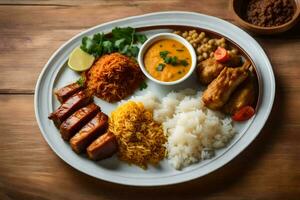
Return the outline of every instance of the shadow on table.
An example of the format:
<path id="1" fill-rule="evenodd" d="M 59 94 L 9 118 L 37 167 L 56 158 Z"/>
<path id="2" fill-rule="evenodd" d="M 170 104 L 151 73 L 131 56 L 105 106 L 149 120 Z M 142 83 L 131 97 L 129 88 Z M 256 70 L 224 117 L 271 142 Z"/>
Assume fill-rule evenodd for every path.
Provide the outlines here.
<path id="1" fill-rule="evenodd" d="M 72 180 L 78 182 L 85 190 L 94 195 L 98 195 L 105 199 L 104 197 L 118 199 L 160 199 L 162 198 L 179 199 L 184 196 L 185 199 L 209 196 L 213 194 L 219 194 L 228 189 L 234 187 L 238 187 L 243 181 L 251 170 L 259 165 L 260 160 L 264 158 L 264 154 L 266 154 L 270 147 L 277 142 L 275 135 L 279 134 L 281 117 L 285 104 L 285 99 L 280 89 L 280 80 L 277 79 L 277 92 L 273 108 L 270 116 L 264 128 L 258 136 L 250 146 L 228 164 L 212 173 L 198 179 L 184 183 L 169 186 L 155 187 L 133 187 L 114 184 L 106 182 L 84 175 L 80 175 L 80 180 L 76 177 Z"/>

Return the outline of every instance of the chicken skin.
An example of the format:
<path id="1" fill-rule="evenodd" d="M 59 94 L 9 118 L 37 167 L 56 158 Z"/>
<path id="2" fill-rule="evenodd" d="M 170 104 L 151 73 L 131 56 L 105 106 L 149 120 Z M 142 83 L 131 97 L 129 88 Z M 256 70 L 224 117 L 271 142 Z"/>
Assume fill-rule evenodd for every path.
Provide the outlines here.
<path id="1" fill-rule="evenodd" d="M 231 115 L 233 114 L 240 109 L 245 106 L 253 106 L 256 96 L 256 80 L 254 75 L 252 74 L 248 76 L 248 77 L 234 92 L 231 97 L 229 101 L 225 104 L 223 108 L 224 112 Z"/>
<path id="2" fill-rule="evenodd" d="M 220 63 L 213 58 L 209 58 L 199 63 L 197 67 L 197 72 L 198 78 L 200 83 L 206 85 L 210 83 L 218 76 L 225 66 L 221 63 Z"/>
<path id="3" fill-rule="evenodd" d="M 209 84 L 207 89 L 203 92 L 202 100 L 207 107 L 214 110 L 219 110 L 223 105 L 227 103 L 228 100 L 231 95 L 240 84 L 248 77 L 250 64 L 252 64 L 248 61 L 244 61 L 246 62 L 241 67 L 233 68 L 225 67 L 221 72 L 216 79 L 215 79 Z"/>

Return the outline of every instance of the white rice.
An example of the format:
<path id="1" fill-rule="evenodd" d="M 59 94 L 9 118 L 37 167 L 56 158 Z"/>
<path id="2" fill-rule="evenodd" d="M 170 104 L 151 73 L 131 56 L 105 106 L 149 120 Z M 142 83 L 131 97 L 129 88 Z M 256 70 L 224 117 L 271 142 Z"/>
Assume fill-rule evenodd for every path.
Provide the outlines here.
<path id="1" fill-rule="evenodd" d="M 154 119 L 163 124 L 164 133 L 167 135 L 168 139 L 166 146 L 168 152 L 167 157 L 171 165 L 176 169 L 182 169 L 182 168 L 204 159 L 210 159 L 214 154 L 214 150 L 225 146 L 235 134 L 235 131 L 232 125 L 231 119 L 227 117 L 219 112 L 213 111 L 205 107 L 201 99 L 202 94 L 191 89 L 186 89 L 179 92 L 172 92 L 160 100 L 151 92 L 149 92 L 143 96 L 133 97 L 132 99 L 143 103 L 146 109 L 149 109 L 153 111 Z"/>

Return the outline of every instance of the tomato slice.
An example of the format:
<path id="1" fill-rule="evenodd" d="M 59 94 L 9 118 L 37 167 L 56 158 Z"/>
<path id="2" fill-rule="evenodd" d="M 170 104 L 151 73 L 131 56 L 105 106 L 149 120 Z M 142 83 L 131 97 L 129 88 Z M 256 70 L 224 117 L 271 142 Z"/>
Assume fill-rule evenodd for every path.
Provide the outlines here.
<path id="1" fill-rule="evenodd" d="M 221 47 L 219 47 L 215 50 L 214 55 L 215 59 L 220 62 L 227 62 L 225 61 L 229 60 L 229 54 L 228 54 L 226 49 Z"/>
<path id="2" fill-rule="evenodd" d="M 253 108 L 254 107 L 248 106 L 244 106 L 246 107 L 243 107 L 236 112 L 232 115 L 232 119 L 235 121 L 244 121 L 249 119 L 253 116 L 255 112 Z"/>

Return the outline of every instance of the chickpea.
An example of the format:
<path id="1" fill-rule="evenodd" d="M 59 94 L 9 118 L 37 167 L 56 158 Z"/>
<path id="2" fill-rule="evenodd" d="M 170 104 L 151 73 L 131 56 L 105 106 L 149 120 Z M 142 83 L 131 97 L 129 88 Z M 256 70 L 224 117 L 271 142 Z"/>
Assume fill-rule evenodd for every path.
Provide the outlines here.
<path id="1" fill-rule="evenodd" d="M 221 43 L 225 43 L 225 38 L 221 38 L 220 41 Z"/>
<path id="2" fill-rule="evenodd" d="M 225 43 L 221 43 L 220 46 L 224 48 L 226 47 L 226 44 Z"/>
<path id="3" fill-rule="evenodd" d="M 198 44 L 200 42 L 200 38 L 199 37 L 195 39 L 195 42 Z"/>
<path id="4" fill-rule="evenodd" d="M 195 39 L 199 36 L 198 35 L 197 33 L 193 33 L 192 38 Z"/>
<path id="5" fill-rule="evenodd" d="M 205 57 L 205 59 L 208 58 L 208 55 L 205 51 L 202 55 L 204 59 Z"/>
<path id="6" fill-rule="evenodd" d="M 238 54 L 238 50 L 234 48 L 234 49 L 231 50 L 232 54 L 237 55 Z"/>
<path id="7" fill-rule="evenodd" d="M 208 44 L 207 47 L 209 50 L 212 50 L 212 45 Z"/>
<path id="8" fill-rule="evenodd" d="M 200 54 L 197 58 L 198 61 L 202 61 L 203 59 L 203 58 Z"/>
<path id="9" fill-rule="evenodd" d="M 202 53 L 202 48 L 200 47 L 197 48 L 197 53 L 200 54 Z"/>
<path id="10" fill-rule="evenodd" d="M 196 43 L 192 43 L 192 45 L 195 49 L 197 46 L 197 44 Z"/>
<path id="11" fill-rule="evenodd" d="M 206 37 L 202 40 L 206 43 L 207 43 L 209 39 Z"/>
<path id="12" fill-rule="evenodd" d="M 205 35 L 205 32 L 201 32 L 200 35 L 203 37 L 205 37 L 206 33 Z"/>
<path id="13" fill-rule="evenodd" d="M 186 31 L 182 34 L 182 35 L 185 39 L 188 35 L 187 31 Z"/>
<path id="14" fill-rule="evenodd" d="M 216 42 L 215 41 L 214 39 L 210 39 L 208 42 L 208 44 L 212 45 Z"/>
<path id="15" fill-rule="evenodd" d="M 203 52 L 207 52 L 207 47 L 203 46 L 202 48 Z"/>
<path id="16" fill-rule="evenodd" d="M 189 41 L 192 39 L 191 36 L 189 36 L 185 39 Z"/>
<path id="17" fill-rule="evenodd" d="M 214 57 L 214 52 L 211 52 L 210 55 L 211 58 Z"/>

